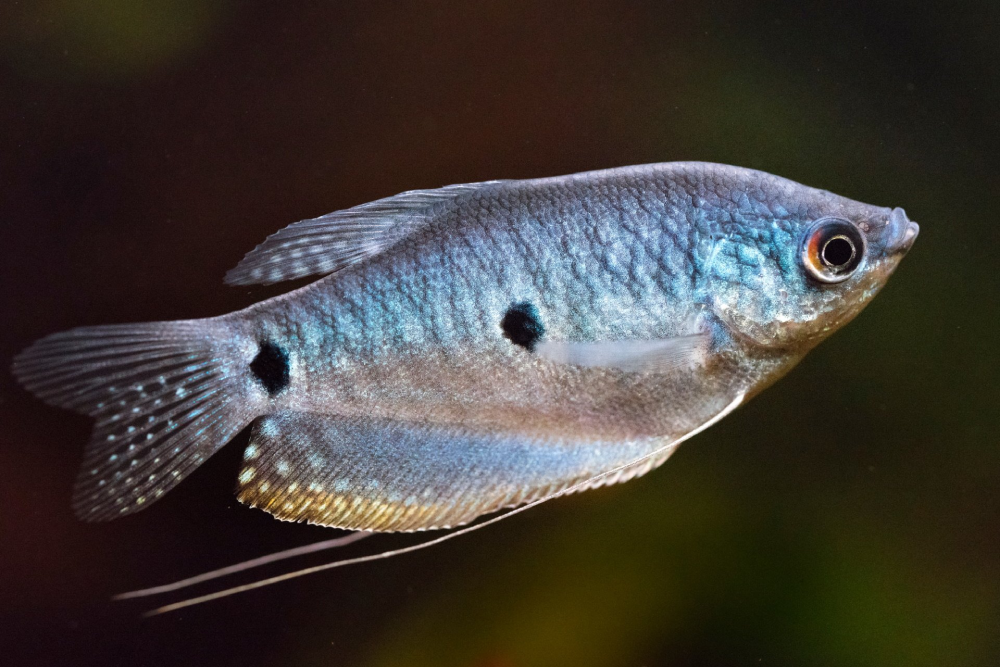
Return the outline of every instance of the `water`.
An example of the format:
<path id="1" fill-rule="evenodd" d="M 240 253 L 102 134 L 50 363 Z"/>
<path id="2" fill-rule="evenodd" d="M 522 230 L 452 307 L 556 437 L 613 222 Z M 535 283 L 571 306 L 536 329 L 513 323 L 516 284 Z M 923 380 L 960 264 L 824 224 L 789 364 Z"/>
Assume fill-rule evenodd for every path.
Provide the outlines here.
<path id="1" fill-rule="evenodd" d="M 4 235 L 2 359 L 47 333 L 78 325 L 208 316 L 233 310 L 285 289 L 227 288 L 220 279 L 254 244 L 289 222 L 414 188 L 496 178 L 535 177 L 642 162 L 699 159 L 759 168 L 873 204 L 902 205 L 921 226 L 921 238 L 886 289 L 858 319 L 817 349 L 784 380 L 711 430 L 686 443 L 663 469 L 621 487 L 559 500 L 491 528 L 420 553 L 307 578 L 155 619 L 141 620 L 142 602 L 110 603 L 110 594 L 169 581 L 336 534 L 282 522 L 239 505 L 232 496 L 245 432 L 163 501 L 139 514 L 108 524 L 80 524 L 68 502 L 90 421 L 35 402 L 6 375 L 0 376 L 0 600 L 0 653 L 9 664 L 88 664 L 585 666 L 774 664 L 988 665 L 1000 650 L 1000 474 L 997 333 L 1000 275 L 995 269 L 1000 48 L 995 4 L 827 3 L 578 3 L 328 4 L 290 9 L 267 3 L 104 0 L 100 3 L 17 4 L 0 10 L 0 219 Z M 347 547 L 343 556 L 410 544 L 413 537 L 386 535 Z"/>

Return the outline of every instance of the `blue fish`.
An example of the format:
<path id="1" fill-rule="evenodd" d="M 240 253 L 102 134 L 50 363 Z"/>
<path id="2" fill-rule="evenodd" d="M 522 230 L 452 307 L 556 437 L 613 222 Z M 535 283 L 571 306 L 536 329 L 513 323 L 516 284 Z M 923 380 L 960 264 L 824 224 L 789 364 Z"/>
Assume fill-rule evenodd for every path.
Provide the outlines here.
<path id="1" fill-rule="evenodd" d="M 462 525 L 485 513 L 580 489 L 626 481 L 663 463 L 680 443 L 720 419 L 783 375 L 815 345 L 856 316 L 885 283 L 919 233 L 902 209 L 872 206 L 758 171 L 709 163 L 664 163 L 529 180 L 494 181 L 412 191 L 291 225 L 265 240 L 225 277 L 233 285 L 265 284 L 311 276 L 326 276 L 300 289 L 216 318 L 80 328 L 42 338 L 17 357 L 12 368 L 22 384 L 46 402 L 93 416 L 95 426 L 74 491 L 74 510 L 84 520 L 107 520 L 143 509 L 164 495 L 250 423 L 254 425 L 239 476 L 238 498 L 283 519 L 364 531 L 410 531 Z"/>

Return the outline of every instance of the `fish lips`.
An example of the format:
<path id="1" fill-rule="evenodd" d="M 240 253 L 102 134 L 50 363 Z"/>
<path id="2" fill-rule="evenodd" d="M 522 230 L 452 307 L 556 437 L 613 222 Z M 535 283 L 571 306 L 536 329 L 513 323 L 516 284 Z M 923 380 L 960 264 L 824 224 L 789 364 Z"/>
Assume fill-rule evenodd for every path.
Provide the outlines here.
<path id="1" fill-rule="evenodd" d="M 912 246 L 919 233 L 919 225 L 909 219 L 902 208 L 897 207 L 892 210 L 883 233 L 886 254 L 901 254 L 907 252 Z"/>

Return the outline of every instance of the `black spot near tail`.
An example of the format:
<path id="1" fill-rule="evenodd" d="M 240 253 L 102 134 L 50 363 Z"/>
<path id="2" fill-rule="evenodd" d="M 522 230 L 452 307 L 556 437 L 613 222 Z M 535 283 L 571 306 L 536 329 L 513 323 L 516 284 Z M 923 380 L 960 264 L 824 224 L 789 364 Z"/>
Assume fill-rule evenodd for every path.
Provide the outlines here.
<path id="1" fill-rule="evenodd" d="M 505 336 L 513 343 L 532 352 L 539 339 L 544 335 L 545 331 L 535 306 L 527 302 L 523 302 L 512 305 L 505 314 L 500 324 Z"/>
<path id="2" fill-rule="evenodd" d="M 269 341 L 260 343 L 260 350 L 250 365 L 250 370 L 268 393 L 273 396 L 280 392 L 288 386 L 290 378 L 289 358 L 287 352 L 279 346 Z"/>

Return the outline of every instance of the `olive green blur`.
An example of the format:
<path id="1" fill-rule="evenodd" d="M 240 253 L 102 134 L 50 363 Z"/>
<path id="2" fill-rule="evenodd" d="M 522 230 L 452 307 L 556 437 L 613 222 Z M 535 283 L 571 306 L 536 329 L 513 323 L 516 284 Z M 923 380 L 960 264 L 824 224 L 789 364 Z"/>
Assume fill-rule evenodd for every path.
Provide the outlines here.
<path id="1" fill-rule="evenodd" d="M 887 287 L 857 319 L 815 350 L 783 380 L 713 428 L 684 444 L 664 467 L 625 485 L 551 502 L 499 525 L 412 555 L 314 576 L 148 620 L 139 618 L 150 602 L 111 603 L 110 596 L 336 535 L 335 531 L 280 522 L 232 498 L 246 431 L 162 502 L 144 512 L 106 525 L 75 520 L 69 498 L 91 422 L 36 402 L 5 372 L 0 381 L 0 663 L 15 665 L 178 665 L 422 667 L 584 667 L 778 665 L 985 667 L 1000 661 L 1000 267 L 1000 6 L 995 2 L 703 2 L 270 2 L 263 0 L 37 0 L 0 6 L 0 202 L 3 363 L 39 336 L 75 326 L 210 316 L 232 311 L 285 289 L 225 287 L 221 277 L 257 242 L 291 222 L 411 189 L 498 178 L 529 178 L 646 162 L 705 160 L 760 169 L 873 204 L 904 207 L 921 235 Z M 337 552 L 274 566 L 263 574 L 413 543 L 426 535 L 376 536 Z"/>

